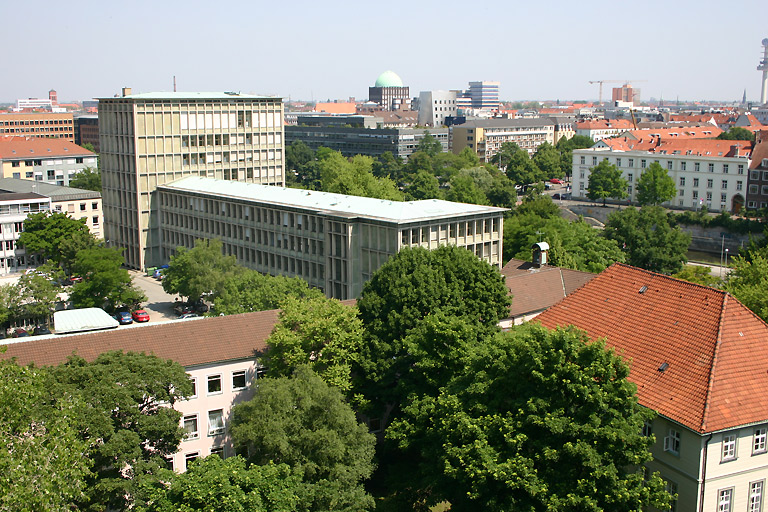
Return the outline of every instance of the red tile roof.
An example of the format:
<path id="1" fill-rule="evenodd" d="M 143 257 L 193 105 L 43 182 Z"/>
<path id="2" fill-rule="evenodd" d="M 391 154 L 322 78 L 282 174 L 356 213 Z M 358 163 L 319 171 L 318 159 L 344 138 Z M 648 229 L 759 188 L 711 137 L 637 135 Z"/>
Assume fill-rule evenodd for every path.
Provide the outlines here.
<path id="1" fill-rule="evenodd" d="M 175 321 L 135 327 L 121 327 L 111 330 L 39 339 L 33 337 L 23 342 L 9 344 L 6 353 L 0 353 L 0 359 L 16 358 L 20 364 L 25 365 L 33 362 L 39 366 L 56 365 L 66 360 L 69 355 L 76 353 L 87 360 L 92 360 L 102 353 L 113 350 L 152 353 L 161 358 L 174 360 L 186 367 L 224 361 L 252 358 L 266 348 L 266 342 L 278 319 L 278 309 L 230 316 Z"/>
<path id="2" fill-rule="evenodd" d="M 592 130 L 615 129 L 630 129 L 634 127 L 631 121 L 621 119 L 607 120 L 602 119 L 598 120 L 590 120 L 578 121 L 576 124 L 576 130 Z"/>
<path id="3" fill-rule="evenodd" d="M 719 128 L 708 124 L 704 126 L 694 126 L 663 128 L 650 128 L 630 130 L 621 135 L 627 135 L 628 138 L 637 140 L 654 138 L 659 138 L 663 141 L 681 139 L 714 139 L 724 131 Z"/>
<path id="4" fill-rule="evenodd" d="M 608 146 L 615 151 L 647 151 L 659 155 L 686 155 L 722 157 L 750 156 L 752 149 L 752 143 L 748 141 L 741 141 L 710 139 L 686 138 L 664 138 L 660 140 L 654 137 L 642 137 L 636 140 L 626 137 L 616 137 L 618 138 L 603 139 L 596 143 L 596 147 Z"/>
<path id="5" fill-rule="evenodd" d="M 61 138 L 30 137 L 20 136 L 2 136 L 0 139 L 0 159 L 34 159 L 55 157 L 92 156 L 95 154 L 65 139 Z"/>
<path id="6" fill-rule="evenodd" d="M 584 330 L 593 338 L 601 338 L 630 364 L 630 380 L 637 385 L 639 403 L 701 434 L 768 420 L 768 401 L 764 397 L 768 384 L 768 325 L 730 295 L 721 291 L 621 264 L 616 264 L 537 317 L 536 321 L 549 328 L 572 325 Z M 669 366 L 663 371 L 659 370 L 663 363 Z"/>

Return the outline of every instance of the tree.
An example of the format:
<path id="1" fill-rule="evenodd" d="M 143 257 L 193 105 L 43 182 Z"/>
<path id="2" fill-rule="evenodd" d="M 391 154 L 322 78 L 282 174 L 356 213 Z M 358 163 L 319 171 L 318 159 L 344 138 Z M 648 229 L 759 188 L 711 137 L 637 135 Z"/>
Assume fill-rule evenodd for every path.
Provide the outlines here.
<path id="1" fill-rule="evenodd" d="M 410 390 L 397 389 L 399 376 L 404 374 L 413 361 L 403 339 L 429 315 L 442 313 L 448 317 L 459 316 L 486 329 L 495 330 L 499 320 L 507 316 L 510 303 L 507 289 L 498 271 L 466 249 L 452 246 L 444 246 L 432 251 L 421 248 L 405 248 L 382 265 L 365 285 L 358 303 L 361 318 L 367 333 L 361 352 L 360 362 L 355 372 L 355 392 L 361 394 L 376 409 L 384 403 L 398 403 Z"/>
<path id="2" fill-rule="evenodd" d="M 535 162 L 529 158 L 528 152 L 520 149 L 512 154 L 506 164 L 505 172 L 507 177 L 514 183 L 518 185 L 528 185 L 542 181 L 546 176 L 537 166 Z"/>
<path id="3" fill-rule="evenodd" d="M 443 151 L 443 147 L 439 140 L 425 130 L 422 138 L 416 148 L 416 152 L 423 152 L 430 156 L 434 156 Z"/>
<path id="4" fill-rule="evenodd" d="M 397 187 L 394 181 L 388 178 L 378 178 L 373 175 L 373 159 L 367 156 L 357 155 L 348 160 L 338 152 L 333 152 L 325 157 L 319 158 L 317 163 L 319 170 L 322 190 L 326 192 L 399 201 L 403 201 L 403 194 Z"/>
<path id="5" fill-rule="evenodd" d="M 269 370 L 269 376 L 290 376 L 299 366 L 307 365 L 326 383 L 347 394 L 351 389 L 351 373 L 352 363 L 358 360 L 363 334 L 362 323 L 357 316 L 356 308 L 345 305 L 337 300 L 319 296 L 308 299 L 288 297 L 281 305 L 280 319 L 267 341 L 268 349 L 264 357 L 264 363 Z"/>
<path id="6" fill-rule="evenodd" d="M 768 321 L 768 296 L 765 292 L 768 288 L 768 259 L 763 252 L 756 252 L 751 255 L 751 261 L 742 256 L 736 256 L 731 265 L 731 270 L 726 283 L 726 290 L 763 320 Z"/>
<path id="7" fill-rule="evenodd" d="M 177 247 L 175 254 L 170 257 L 169 267 L 164 271 L 163 288 L 167 293 L 176 294 L 186 297 L 193 302 L 205 297 L 216 298 L 221 291 L 228 278 L 240 270 L 233 255 L 224 255 L 222 251 L 223 246 L 220 240 L 196 239 L 194 248 Z"/>
<path id="8" fill-rule="evenodd" d="M 300 498 L 303 494 L 301 474 L 284 464 L 246 465 L 246 461 L 240 456 L 230 457 L 223 461 L 218 455 L 212 455 L 201 459 L 195 460 L 183 474 L 169 473 L 167 477 L 170 484 L 159 488 L 145 506 L 136 507 L 139 512 L 209 512 L 213 507 L 220 512 L 290 512 L 308 509 Z"/>
<path id="9" fill-rule="evenodd" d="M 0 510 L 7 511 L 19 510 L 52 511 L 71 510 L 73 502 L 83 499 L 85 495 L 87 478 L 90 474 L 91 460 L 86 456 L 88 444 L 80 438 L 76 426 L 80 411 L 88 405 L 71 392 L 55 393 L 47 370 L 31 367 L 20 367 L 14 361 L 0 360 Z"/>
<path id="10" fill-rule="evenodd" d="M 588 136 L 576 135 L 568 139 L 563 137 L 557 142 L 556 147 L 560 152 L 561 160 L 561 170 L 566 177 L 570 177 L 573 168 L 572 153 L 574 149 L 582 149 L 591 147 L 596 143 Z"/>
<path id="11" fill-rule="evenodd" d="M 674 198 L 677 193 L 675 182 L 668 174 L 666 170 L 657 162 L 652 162 L 646 170 L 641 175 L 637 184 L 637 198 L 638 202 L 641 206 L 650 205 L 658 205 Z"/>
<path id="12" fill-rule="evenodd" d="M 730 129 L 719 134 L 716 138 L 722 140 L 730 140 L 755 141 L 755 133 L 745 128 L 741 127 L 731 127 Z"/>
<path id="13" fill-rule="evenodd" d="M 450 187 L 446 195 L 446 200 L 455 202 L 484 205 L 487 204 L 487 199 L 481 189 L 475 183 L 471 176 L 464 174 L 456 174 L 451 179 L 449 183 Z"/>
<path id="14" fill-rule="evenodd" d="M 57 212 L 40 212 L 35 214 L 28 215 L 24 222 L 24 230 L 19 236 L 18 243 L 26 248 L 27 252 L 38 256 L 44 260 L 51 260 L 61 265 L 64 261 L 64 254 L 62 250 L 62 243 L 77 237 L 94 239 L 85 223 L 85 219 L 74 219 L 65 213 Z"/>
<path id="15" fill-rule="evenodd" d="M 688 281 L 697 284 L 710 287 L 717 287 L 722 284 L 722 280 L 711 274 L 711 268 L 707 266 L 695 265 L 688 264 L 683 266 L 682 270 L 672 275 L 674 278 Z"/>
<path id="16" fill-rule="evenodd" d="M 265 275 L 254 270 L 242 269 L 241 271 L 228 274 L 221 286 L 221 290 L 214 300 L 214 308 L 217 313 L 227 315 L 266 310 L 277 309 L 282 301 L 290 297 L 303 298 L 323 296 L 319 290 L 311 289 L 305 280 L 295 277 L 275 276 Z"/>
<path id="17" fill-rule="evenodd" d="M 640 209 L 629 208 L 611 213 L 604 230 L 604 236 L 617 242 L 622 247 L 626 254 L 628 264 L 652 271 L 670 275 L 680 271 L 687 260 L 686 255 L 690 240 L 690 235 L 686 234 L 677 226 L 673 227 L 669 222 L 668 217 L 663 208 L 656 206 L 647 206 Z"/>
<path id="18" fill-rule="evenodd" d="M 55 306 L 58 301 L 58 295 L 61 290 L 59 283 L 64 279 L 63 270 L 51 263 L 47 263 L 37 267 L 35 271 L 23 274 L 18 281 L 23 296 L 26 301 L 24 308 L 26 316 L 36 319 L 42 319 L 46 322 L 55 310 Z"/>
<path id="19" fill-rule="evenodd" d="M 122 249 L 109 248 L 102 245 L 79 251 L 72 266 L 73 271 L 84 279 L 74 285 L 70 294 L 70 298 L 75 308 L 100 307 L 111 311 L 123 306 L 134 307 L 147 299 L 142 291 L 133 285 L 131 276 L 126 269 L 122 268 L 124 261 L 122 254 Z"/>
<path id="20" fill-rule="evenodd" d="M 533 161 L 536 165 L 544 174 L 548 179 L 555 178 L 562 178 L 565 174 L 562 169 L 561 162 L 561 154 L 559 150 L 547 142 L 546 142 L 538 146 L 536 153 L 534 154 Z"/>
<path id="21" fill-rule="evenodd" d="M 516 212 L 517 215 L 535 215 L 545 219 L 560 216 L 560 210 L 557 204 L 554 203 L 550 196 L 542 195 L 538 195 L 530 197 L 526 197 L 524 201 L 517 207 Z"/>
<path id="22" fill-rule="evenodd" d="M 85 167 L 69 179 L 69 185 L 70 187 L 101 192 L 102 190 L 101 172 L 99 169 L 91 167 Z"/>
<path id="23" fill-rule="evenodd" d="M 405 187 L 406 197 L 409 200 L 419 200 L 440 198 L 439 181 L 429 170 L 420 169 L 416 174 L 411 176 L 411 182 Z"/>
<path id="24" fill-rule="evenodd" d="M 427 506 L 445 500 L 456 510 L 546 510 L 635 511 L 650 505 L 663 509 L 670 504 L 659 474 L 645 475 L 640 466 L 652 458 L 649 450 L 655 439 L 641 435 L 642 425 L 655 414 L 637 403 L 635 386 L 626 379 L 630 371 L 623 361 L 600 341 L 590 341 L 585 333 L 571 328 L 551 331 L 531 323 L 478 343 L 469 353 L 466 365 L 437 396 L 418 397 L 404 407 L 404 417 L 392 424 L 386 435 L 404 449 L 421 453 L 417 482 L 428 485 Z"/>
<path id="25" fill-rule="evenodd" d="M 15 284 L 9 284 L 7 285 L 0 285 L 0 327 L 6 329 L 10 323 L 19 317 L 22 303 L 23 301 L 22 292 L 19 286 Z"/>
<path id="26" fill-rule="evenodd" d="M 78 424 L 81 438 L 91 446 L 87 455 L 93 462 L 94 475 L 88 479 L 87 496 L 81 507 L 91 510 L 102 510 L 107 507 L 121 510 L 130 505 L 139 488 L 160 479 L 166 458 L 175 453 L 183 436 L 180 424 L 181 413 L 172 408 L 174 402 L 192 394 L 191 384 L 183 367 L 176 362 L 161 360 L 155 356 L 133 353 L 111 352 L 100 355 L 91 363 L 78 356 L 73 356 L 66 362 L 51 370 L 62 390 L 82 399 L 82 421 Z"/>
<path id="27" fill-rule="evenodd" d="M 308 503 L 307 510 L 341 510 L 355 511 L 372 509 L 374 504 L 361 483 L 372 475 L 375 439 L 363 424 L 358 424 L 355 414 L 343 399 L 340 391 L 328 385 L 307 367 L 298 367 L 292 377 L 266 378 L 260 381 L 258 393 L 249 401 L 234 407 L 231 432 L 236 446 L 249 452 L 249 462 L 260 465 L 272 463 L 285 464 L 300 472 L 306 485 L 305 496 Z"/>
<path id="28" fill-rule="evenodd" d="M 602 199 L 604 207 L 606 198 L 610 198 L 621 199 L 627 196 L 628 183 L 622 176 L 622 172 L 615 166 L 609 163 L 608 159 L 603 159 L 597 166 L 592 168 L 588 180 L 587 194 L 588 198 L 594 201 Z"/>

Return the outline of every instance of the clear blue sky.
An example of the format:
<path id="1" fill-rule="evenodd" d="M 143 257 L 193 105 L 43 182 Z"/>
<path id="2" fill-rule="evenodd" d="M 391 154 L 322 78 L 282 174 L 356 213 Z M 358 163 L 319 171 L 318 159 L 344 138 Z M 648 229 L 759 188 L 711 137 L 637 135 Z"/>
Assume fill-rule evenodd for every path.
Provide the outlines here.
<path id="1" fill-rule="evenodd" d="M 9 102 L 28 97 L 47 97 L 48 89 L 57 89 L 60 101 L 112 96 L 127 85 L 137 92 L 172 91 L 174 74 L 180 91 L 215 91 L 232 90 L 310 100 L 365 98 L 378 74 L 390 68 L 400 75 L 414 97 L 420 90 L 465 88 L 471 80 L 500 80 L 502 98 L 507 100 L 597 98 L 597 85 L 589 85 L 588 80 L 640 80 L 641 98 L 736 100 L 746 87 L 748 99 L 758 99 L 761 73 L 756 70 L 762 51 L 760 41 L 768 36 L 768 1 L 652 0 L 631 2 L 495 1 L 410 0 L 369 1 L 261 1 L 138 0 L 132 1 L 2 1 L 0 43 L 5 59 L 0 87 L 0 101 Z M 605 84 L 603 95 L 609 97 L 611 84 Z"/>

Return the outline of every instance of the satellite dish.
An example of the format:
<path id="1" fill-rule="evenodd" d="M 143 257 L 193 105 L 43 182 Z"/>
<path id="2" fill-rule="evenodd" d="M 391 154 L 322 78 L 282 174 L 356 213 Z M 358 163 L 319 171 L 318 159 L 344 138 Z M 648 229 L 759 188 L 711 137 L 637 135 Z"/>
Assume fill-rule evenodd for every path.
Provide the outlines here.
<path id="1" fill-rule="evenodd" d="M 768 38 L 764 38 L 762 41 L 762 45 L 764 46 L 768 46 Z"/>

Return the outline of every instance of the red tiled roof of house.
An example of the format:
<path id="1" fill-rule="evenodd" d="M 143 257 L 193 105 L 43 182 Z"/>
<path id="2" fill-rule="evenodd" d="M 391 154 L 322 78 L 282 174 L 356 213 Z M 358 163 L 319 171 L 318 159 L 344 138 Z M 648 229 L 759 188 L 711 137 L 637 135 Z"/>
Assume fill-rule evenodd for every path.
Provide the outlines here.
<path id="1" fill-rule="evenodd" d="M 552 266 L 535 267 L 532 263 L 512 258 L 501 270 L 501 274 L 505 276 L 505 283 L 513 299 L 510 308 L 510 317 L 518 317 L 545 309 L 555 304 L 596 276 L 595 274 Z"/>
<path id="2" fill-rule="evenodd" d="M 356 103 L 352 102 L 324 102 L 322 103 L 316 103 L 314 110 L 316 112 L 321 112 L 337 114 L 356 114 Z"/>
<path id="3" fill-rule="evenodd" d="M 71 354 L 76 353 L 87 360 L 92 360 L 102 353 L 113 350 L 152 353 L 163 359 L 171 359 L 186 367 L 224 361 L 251 358 L 257 355 L 266 348 L 266 341 L 277 322 L 279 310 L 266 311 L 219 317 L 214 317 L 176 321 L 132 327 L 121 327 L 111 330 L 59 336 L 41 339 L 30 338 L 26 341 L 8 344 L 6 353 L 0 352 L 0 359 L 17 358 L 19 364 L 25 365 L 33 362 L 38 366 L 56 365 L 65 361 Z"/>
<path id="4" fill-rule="evenodd" d="M 62 138 L 29 137 L 21 136 L 2 136 L 0 139 L 0 159 L 31 159 L 40 158 L 74 156 L 93 156 L 94 153 Z"/>
<path id="5" fill-rule="evenodd" d="M 600 140 L 595 147 L 608 146 L 614 151 L 647 151 L 659 155 L 686 155 L 720 157 L 750 156 L 753 144 L 748 141 L 741 141 L 710 139 L 684 138 L 679 139 L 671 138 L 641 137 L 637 141 L 625 136 Z"/>
<path id="6" fill-rule="evenodd" d="M 630 364 L 630 381 L 636 384 L 639 403 L 699 433 L 713 432 L 768 420 L 768 401 L 764 397 L 768 381 L 768 325 L 726 292 L 690 283 L 622 264 L 615 264 L 535 319 L 548 328 L 572 325 L 586 331 L 592 339 L 605 338 L 607 345 Z"/>
<path id="7" fill-rule="evenodd" d="M 592 130 L 607 129 L 630 129 L 634 127 L 631 121 L 620 119 L 608 120 L 601 119 L 597 120 L 588 120 L 578 121 L 575 128 L 583 130 L 588 129 Z"/>
<path id="8" fill-rule="evenodd" d="M 662 141 L 668 140 L 689 139 L 714 139 L 724 131 L 719 128 L 709 125 L 692 127 L 688 126 L 684 127 L 662 128 L 653 128 L 630 130 L 622 134 L 637 140 L 646 139 L 653 137 L 661 138 Z"/>

